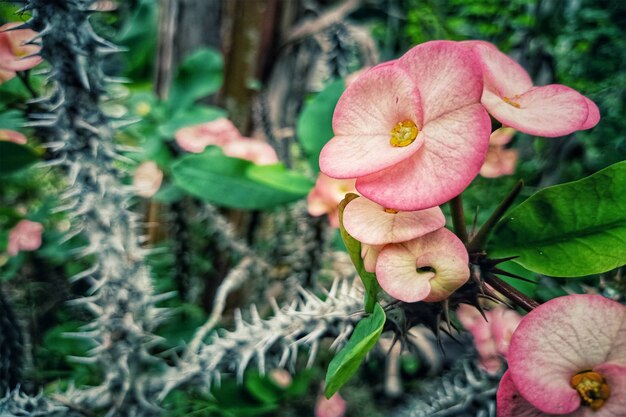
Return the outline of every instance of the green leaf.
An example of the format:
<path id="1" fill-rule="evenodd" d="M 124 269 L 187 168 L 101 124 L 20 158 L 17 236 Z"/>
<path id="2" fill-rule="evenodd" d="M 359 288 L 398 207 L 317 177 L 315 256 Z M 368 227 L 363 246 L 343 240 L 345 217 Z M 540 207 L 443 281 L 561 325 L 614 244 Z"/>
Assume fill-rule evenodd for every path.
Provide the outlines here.
<path id="1" fill-rule="evenodd" d="M 29 147 L 6 141 L 0 141 L 0 176 L 8 175 L 23 169 L 36 162 L 39 158 L 37 154 Z"/>
<path id="2" fill-rule="evenodd" d="M 192 108 L 175 114 L 172 118 L 157 129 L 161 135 L 166 138 L 173 138 L 176 131 L 183 127 L 212 121 L 221 117 L 225 117 L 227 114 L 225 110 L 216 107 L 197 105 Z"/>
<path id="3" fill-rule="evenodd" d="M 372 348 L 382 333 L 386 318 L 384 310 L 379 304 L 375 304 L 373 314 L 359 322 L 349 340 L 342 350 L 333 358 L 329 365 L 326 376 L 325 385 L 325 395 L 328 399 L 333 395 L 355 374 L 366 355 Z"/>
<path id="4" fill-rule="evenodd" d="M 174 183 L 182 190 L 203 200 L 220 206 L 241 209 L 269 209 L 279 205 L 289 203 L 305 196 L 310 188 L 304 185 L 309 180 L 299 174 L 287 170 L 279 164 L 259 168 L 249 161 L 227 157 L 217 147 L 208 147 L 203 153 L 185 156 L 171 166 Z"/>
<path id="5" fill-rule="evenodd" d="M 497 225 L 489 245 L 489 253 L 496 257 L 520 256 L 513 260 L 529 270 L 546 275 L 561 277 L 575 277 L 601 273 L 626 264 L 626 161 L 613 165 L 584 179 L 543 189 L 532 196 L 508 213 Z"/>
<path id="6" fill-rule="evenodd" d="M 345 82 L 342 80 L 338 80 L 331 83 L 313 99 L 305 105 L 298 119 L 296 129 L 297 136 L 305 151 L 312 167 L 315 171 L 319 171 L 319 155 L 322 148 L 334 135 L 332 128 L 332 120 L 334 109 L 341 95 L 345 89 Z"/>
<path id="7" fill-rule="evenodd" d="M 348 193 L 338 206 L 340 225 L 340 233 L 345 246 L 356 269 L 359 276 L 364 284 L 365 292 L 365 311 L 369 313 L 373 312 L 374 307 L 380 287 L 374 273 L 365 271 L 363 260 L 361 256 L 361 242 L 352 237 L 345 229 L 343 225 L 343 214 L 345 206 L 351 201 L 359 196 L 353 193 Z"/>
<path id="8" fill-rule="evenodd" d="M 221 54 L 216 50 L 205 48 L 195 52 L 185 59 L 179 68 L 173 81 L 168 100 L 171 108 L 175 110 L 188 107 L 195 101 L 217 91 L 221 86 L 223 79 L 223 60 Z"/>
<path id="9" fill-rule="evenodd" d="M 10 110 L 8 111 L 4 111 L 0 112 L 0 129 L 17 130 L 21 129 L 23 125 L 26 121 L 23 116 L 22 112 L 15 110 Z"/>

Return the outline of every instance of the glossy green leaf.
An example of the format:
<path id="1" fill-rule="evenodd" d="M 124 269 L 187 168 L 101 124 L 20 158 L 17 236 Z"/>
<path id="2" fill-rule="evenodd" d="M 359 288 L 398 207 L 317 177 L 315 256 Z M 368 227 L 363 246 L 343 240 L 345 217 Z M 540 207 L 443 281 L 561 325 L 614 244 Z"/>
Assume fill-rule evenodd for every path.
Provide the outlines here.
<path id="1" fill-rule="evenodd" d="M 308 159 L 314 170 L 319 171 L 319 155 L 322 148 L 334 135 L 332 128 L 332 120 L 334 109 L 341 95 L 345 89 L 345 82 L 342 80 L 338 80 L 331 83 L 315 97 L 305 105 L 298 119 L 296 129 L 297 136 L 305 151 Z"/>
<path id="2" fill-rule="evenodd" d="M 168 100 L 172 109 L 176 110 L 182 108 L 187 108 L 195 101 L 210 94 L 215 93 L 221 86 L 223 79 L 223 60 L 221 54 L 216 50 L 205 48 L 195 52 L 185 59 L 179 68 L 173 81 Z"/>
<path id="3" fill-rule="evenodd" d="M 6 111 L 0 111 L 0 129 L 17 130 L 21 129 L 26 121 L 24 117 L 22 112 L 15 110 L 10 110 Z"/>
<path id="4" fill-rule="evenodd" d="M 518 256 L 514 261 L 532 271 L 546 275 L 562 277 L 575 277 L 605 272 L 626 264 L 626 161 L 613 165 L 584 179 L 543 189 L 510 211 L 497 225 L 489 245 L 489 253 L 495 257 Z"/>
<path id="5" fill-rule="evenodd" d="M 29 147 L 6 141 L 0 141 L 0 175 L 8 175 L 28 167 L 39 159 L 38 155 Z"/>
<path id="6" fill-rule="evenodd" d="M 374 313 L 359 322 L 349 340 L 342 350 L 333 358 L 328 367 L 325 383 L 325 395 L 328 399 L 333 395 L 355 374 L 366 355 L 372 348 L 382 333 L 386 319 L 385 312 L 379 304 L 375 304 Z"/>
<path id="7" fill-rule="evenodd" d="M 343 214 L 345 206 L 351 201 L 359 196 L 352 193 L 348 193 L 338 206 L 340 225 L 340 233 L 345 246 L 356 269 L 359 276 L 364 284 L 365 292 L 365 312 L 372 313 L 377 300 L 377 296 L 380 289 L 378 282 L 374 273 L 367 272 L 364 267 L 363 260 L 361 256 L 361 242 L 352 237 L 345 229 L 343 225 Z"/>
<path id="8" fill-rule="evenodd" d="M 215 120 L 215 119 L 226 116 L 226 111 L 216 107 L 197 105 L 192 108 L 184 111 L 176 113 L 173 117 L 163 124 L 158 130 L 161 135 L 166 138 L 173 138 L 177 130 L 183 127 L 199 124 Z"/>
<path id="9" fill-rule="evenodd" d="M 299 174 L 287 170 L 280 164 L 268 166 L 261 168 L 248 161 L 225 156 L 217 147 L 209 147 L 203 153 L 185 156 L 171 166 L 174 182 L 180 189 L 203 200 L 220 206 L 241 209 L 268 209 L 300 199 L 306 195 L 311 186 L 305 186 L 307 179 Z"/>

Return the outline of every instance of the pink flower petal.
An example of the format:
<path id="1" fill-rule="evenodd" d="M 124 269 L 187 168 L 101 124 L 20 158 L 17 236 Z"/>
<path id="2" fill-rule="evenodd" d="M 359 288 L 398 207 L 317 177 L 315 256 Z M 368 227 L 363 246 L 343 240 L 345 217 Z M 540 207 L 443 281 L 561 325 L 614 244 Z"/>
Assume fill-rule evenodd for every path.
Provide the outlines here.
<path id="1" fill-rule="evenodd" d="M 418 88 L 423 110 L 425 124 L 448 113 L 473 104 L 479 102 L 483 88 L 482 74 L 480 63 L 474 54 L 459 43 L 448 41 L 431 41 L 416 46 L 403 55 L 398 61 L 412 77 Z"/>
<path id="2" fill-rule="evenodd" d="M 316 181 L 315 185 L 307 197 L 307 207 L 308 213 L 312 216 L 320 216 L 324 214 L 328 214 L 329 221 L 332 227 L 339 228 L 338 206 L 347 193 L 355 191 L 355 179 L 342 179 L 340 180 L 332 178 L 320 172 Z"/>
<path id="3" fill-rule="evenodd" d="M 23 145 L 27 143 L 27 138 L 21 133 L 16 131 L 5 129 L 0 129 L 0 141 L 7 141 Z"/>
<path id="4" fill-rule="evenodd" d="M 442 228 L 445 224 L 445 218 L 440 208 L 436 207 L 419 211 L 390 213 L 385 211 L 385 208 L 364 197 L 360 197 L 353 200 L 345 206 L 343 220 L 345 229 L 353 237 L 363 243 L 374 245 L 380 245 L 390 243 L 397 243 L 410 240 Z"/>
<path id="5" fill-rule="evenodd" d="M 225 118 L 219 118 L 215 120 L 201 124 L 181 128 L 175 134 L 175 138 L 177 143 L 183 150 L 194 153 L 201 153 L 208 145 L 223 146 L 228 143 L 243 138 L 239 131 L 231 121 Z"/>
<path id="6" fill-rule="evenodd" d="M 357 179 L 356 188 L 361 194 L 385 207 L 405 211 L 421 210 L 442 204 L 461 193 L 477 175 L 485 159 L 491 130 L 490 118 L 481 104 L 474 104 L 447 114 L 428 124 L 423 131 L 425 137 L 423 146 L 411 157 L 393 166 L 370 175 Z"/>
<path id="7" fill-rule="evenodd" d="M 432 302 L 443 300 L 469 279 L 468 254 L 462 242 L 451 232 L 444 228 L 407 242 L 386 245 L 379 254 L 376 266 L 376 273 L 379 284 L 389 294 L 399 300 L 407 302 L 426 301 Z"/>
<path id="8" fill-rule="evenodd" d="M 588 109 L 588 113 L 587 118 L 583 124 L 578 129 L 583 130 L 589 129 L 595 126 L 599 121 L 601 116 L 598 108 L 596 104 L 591 100 L 583 96 L 586 102 Z"/>
<path id="9" fill-rule="evenodd" d="M 461 43 L 471 48 L 478 56 L 482 65 L 485 86 L 485 91 L 489 91 L 494 94 L 500 97 L 511 97 L 524 94 L 534 86 L 532 80 L 524 68 L 514 60 L 503 53 L 494 45 L 483 41 L 467 41 Z"/>
<path id="10" fill-rule="evenodd" d="M 37 65 L 42 61 L 41 57 L 37 56 L 26 58 L 31 55 L 38 53 L 41 47 L 35 45 L 26 45 L 26 43 L 35 37 L 37 33 L 29 29 L 11 30 L 7 30 L 23 24 L 20 22 L 11 22 L 0 26 L 0 68 L 6 71 L 22 71 L 30 69 Z"/>
<path id="11" fill-rule="evenodd" d="M 523 319 L 512 338 L 508 356 L 511 377 L 523 396 L 534 406 L 547 413 L 564 414 L 576 410 L 580 404 L 580 396 L 570 385 L 570 378 L 578 372 L 591 369 L 606 362 L 612 362 L 626 366 L 626 307 L 618 303 L 597 295 L 570 295 L 551 300 L 535 309 Z"/>
<path id="12" fill-rule="evenodd" d="M 333 116 L 333 128 L 335 135 L 324 147 L 320 154 L 320 167 L 323 172 L 332 177 L 339 178 L 354 178 L 381 170 L 409 157 L 419 149 L 423 140 L 423 135 L 418 135 L 414 142 L 404 147 L 395 147 L 390 144 L 391 132 L 397 123 L 410 120 L 421 130 L 422 122 L 419 94 L 411 78 L 397 65 L 392 62 L 376 66 L 363 74 L 349 86 L 339 100 Z"/>
<path id="13" fill-rule="evenodd" d="M 500 382 L 497 393 L 497 417 L 554 417 L 554 415 L 547 414 L 542 412 L 529 403 L 524 398 L 519 392 L 513 382 L 510 375 L 510 371 L 506 371 Z"/>
<path id="14" fill-rule="evenodd" d="M 226 156 L 248 160 L 258 165 L 270 165 L 278 162 L 278 157 L 274 149 L 267 143 L 260 140 L 248 138 L 242 138 L 235 140 L 233 140 L 223 145 L 223 151 Z"/>
<path id="15" fill-rule="evenodd" d="M 518 151 L 514 149 L 505 149 L 500 146 L 490 146 L 484 163 L 480 170 L 480 175 L 486 178 L 494 178 L 506 175 L 510 175 L 515 172 L 516 164 L 518 157 Z"/>
<path id="16" fill-rule="evenodd" d="M 364 265 L 364 269 L 368 272 L 375 273 L 378 256 L 384 245 L 370 245 L 361 243 L 361 257 L 363 260 Z"/>
<path id="17" fill-rule="evenodd" d="M 509 143 L 515 134 L 516 130 L 512 128 L 508 127 L 502 127 L 497 129 L 490 135 L 489 144 L 492 146 L 503 146 Z"/>
<path id="18" fill-rule="evenodd" d="M 13 71 L 5 70 L 0 67 L 0 84 L 10 80 L 16 76 L 16 73 Z"/>
<path id="19" fill-rule="evenodd" d="M 137 195 L 146 198 L 152 197 L 160 188 L 164 175 L 157 165 L 154 161 L 145 161 L 138 166 L 133 177 L 133 186 L 135 187 Z"/>
<path id="20" fill-rule="evenodd" d="M 10 256 L 16 256 L 21 251 L 33 251 L 38 249 L 41 245 L 42 241 L 43 225 L 40 223 L 27 220 L 22 220 L 13 227 L 9 233 L 7 251 Z"/>
<path id="21" fill-rule="evenodd" d="M 335 393 L 330 399 L 326 399 L 326 398 L 323 394 L 319 396 L 316 402 L 315 409 L 315 417 L 343 417 L 347 410 L 347 404 L 345 400 L 341 397 L 339 393 Z"/>
<path id="22" fill-rule="evenodd" d="M 571 88 L 561 85 L 554 84 L 541 87 L 535 87 L 518 96 L 499 96 L 488 91 L 483 94 L 482 103 L 494 118 L 506 125 L 528 134 L 549 137 L 555 137 L 567 135 L 577 130 L 586 123 L 587 117 L 589 112 L 586 98 Z M 515 105 L 504 102 L 503 97 L 508 97 Z"/>

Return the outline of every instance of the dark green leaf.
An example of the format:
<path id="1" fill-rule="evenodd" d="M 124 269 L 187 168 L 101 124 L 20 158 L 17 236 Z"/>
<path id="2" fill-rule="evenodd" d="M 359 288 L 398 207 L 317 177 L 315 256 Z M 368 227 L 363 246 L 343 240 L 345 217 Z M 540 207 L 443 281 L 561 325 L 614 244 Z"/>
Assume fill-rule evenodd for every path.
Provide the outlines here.
<path id="1" fill-rule="evenodd" d="M 377 300 L 377 296 L 380 289 L 378 282 L 374 273 L 367 272 L 364 267 L 363 260 L 361 256 L 361 242 L 353 238 L 345 229 L 343 225 L 343 214 L 345 206 L 351 201 L 359 196 L 349 192 L 338 206 L 340 225 L 340 231 L 343 242 L 360 277 L 364 285 L 365 291 L 365 311 L 371 313 Z"/>
<path id="2" fill-rule="evenodd" d="M 23 116 L 22 112 L 15 110 L 11 110 L 5 111 L 0 112 L 0 129 L 17 130 L 21 128 L 26 121 Z"/>
<path id="3" fill-rule="evenodd" d="M 222 109 L 216 107 L 196 105 L 192 108 L 175 114 L 171 119 L 158 128 L 159 133 L 166 138 L 173 138 L 176 131 L 183 127 L 212 121 L 218 118 L 226 116 L 226 112 Z"/>
<path id="4" fill-rule="evenodd" d="M 221 55 L 218 51 L 206 48 L 198 50 L 185 59 L 185 60 L 179 68 L 172 84 L 168 101 L 173 110 L 183 109 L 188 107 L 196 100 L 215 92 L 220 88 L 223 78 L 223 60 Z"/>
<path id="5" fill-rule="evenodd" d="M 345 346 L 333 359 L 330 363 L 327 371 L 325 383 L 325 395 L 328 399 L 333 395 L 355 374 L 366 355 L 372 348 L 380 336 L 386 319 L 385 312 L 379 304 L 375 304 L 373 314 L 368 317 L 361 320 L 357 325 L 354 332 Z"/>
<path id="6" fill-rule="evenodd" d="M 305 186 L 307 180 L 299 174 L 288 171 L 281 165 L 274 165 L 260 168 L 248 161 L 224 156 L 220 149 L 214 147 L 210 147 L 201 154 L 187 155 L 171 166 L 175 184 L 181 189 L 205 201 L 221 206 L 242 209 L 268 209 L 276 206 L 294 201 L 306 195 L 310 187 Z M 261 178 L 261 172 L 266 176 Z"/>
<path id="7" fill-rule="evenodd" d="M 626 264 L 626 161 L 615 164 L 584 179 L 543 189 L 512 210 L 499 222 L 489 245 L 491 254 L 496 257 L 520 256 L 513 260 L 531 271 L 547 275 L 562 277 L 575 277 L 605 272 Z"/>
<path id="8" fill-rule="evenodd" d="M 308 159 L 313 169 L 319 172 L 319 154 L 324 145 L 334 136 L 332 128 L 332 120 L 334 109 L 338 100 L 345 88 L 345 84 L 343 80 L 338 80 L 331 83 L 313 99 L 305 105 L 303 110 L 297 122 L 296 130 L 298 139 L 305 150 Z"/>
<path id="9" fill-rule="evenodd" d="M 4 141 L 0 141 L 0 175 L 8 175 L 30 166 L 39 159 L 38 155 L 30 148 L 26 146 L 16 144 L 12 142 Z"/>

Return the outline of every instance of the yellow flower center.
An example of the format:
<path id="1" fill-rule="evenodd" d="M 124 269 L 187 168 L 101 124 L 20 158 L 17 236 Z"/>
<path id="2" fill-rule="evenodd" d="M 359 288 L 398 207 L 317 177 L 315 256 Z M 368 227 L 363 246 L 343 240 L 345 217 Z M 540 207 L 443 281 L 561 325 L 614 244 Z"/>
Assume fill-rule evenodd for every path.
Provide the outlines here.
<path id="1" fill-rule="evenodd" d="M 601 374 L 591 371 L 583 371 L 573 376 L 570 381 L 571 386 L 579 393 L 583 405 L 591 407 L 594 411 L 602 408 L 607 399 L 610 397 L 610 388 Z"/>
<path id="2" fill-rule="evenodd" d="M 508 104 L 516 108 L 521 108 L 521 105 L 517 102 L 507 97 L 503 97 L 503 101 Z M 514 98 L 516 100 L 520 98 L 517 94 Z"/>
<path id="3" fill-rule="evenodd" d="M 392 128 L 391 133 L 390 144 L 395 147 L 405 147 L 413 143 L 417 136 L 419 132 L 419 130 L 415 123 L 410 120 L 404 120 L 406 121 L 399 122 Z"/>
<path id="4" fill-rule="evenodd" d="M 396 214 L 400 211 L 390 208 L 386 208 L 383 210 L 387 213 L 394 214 Z"/>

